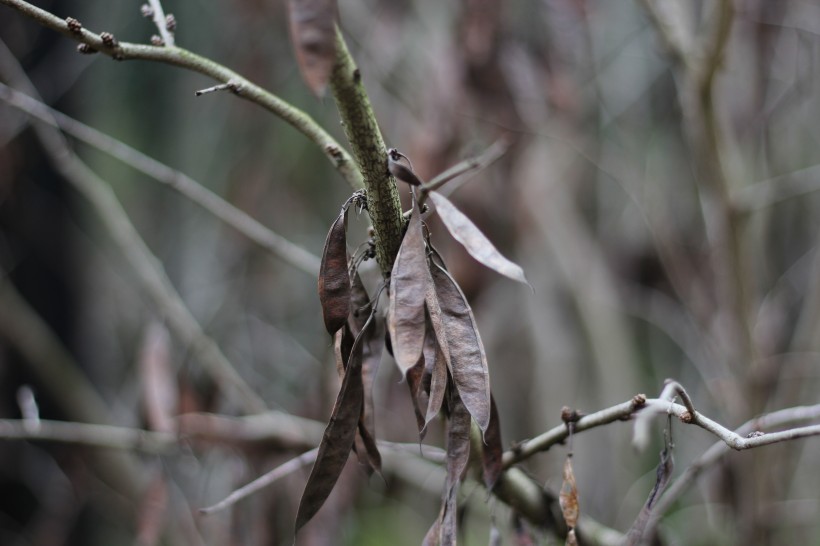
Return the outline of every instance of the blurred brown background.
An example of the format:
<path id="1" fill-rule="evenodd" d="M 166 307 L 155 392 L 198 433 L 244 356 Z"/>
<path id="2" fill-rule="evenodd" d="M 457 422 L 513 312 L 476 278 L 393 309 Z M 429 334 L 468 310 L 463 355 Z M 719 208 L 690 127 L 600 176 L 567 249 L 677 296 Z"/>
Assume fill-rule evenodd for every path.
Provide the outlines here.
<path id="1" fill-rule="evenodd" d="M 681 67 L 640 2 L 563 0 L 463 0 L 459 2 L 340 2 L 341 25 L 361 71 L 387 143 L 411 157 L 417 173 L 427 179 L 505 136 L 515 142 L 506 157 L 452 191 L 451 197 L 505 254 L 522 265 L 536 293 L 483 269 L 452 241 L 439 222 L 430 223 L 434 241 L 473 305 L 486 348 L 506 446 L 557 425 L 562 405 L 589 412 L 622 402 L 641 391 L 655 397 L 668 376 L 687 387 L 699 410 L 731 428 L 767 411 L 818 402 L 820 379 L 820 256 L 817 244 L 820 220 L 820 6 L 809 0 L 737 0 L 705 100 L 699 72 Z M 104 404 L 106 421 L 125 427 L 156 428 L 146 411 L 145 333 L 165 318 L 142 290 L 92 208 L 56 171 L 25 115 L 0 102 L 0 265 L 3 277 L 0 329 L 0 418 L 20 419 L 19 388 L 30 386 L 43 419 L 94 422 L 66 389 L 66 366 L 86 377 Z M 13 87 L 15 66 L 22 67 L 46 103 L 190 176 L 294 243 L 319 256 L 330 223 L 351 191 L 315 146 L 279 119 L 225 92 L 193 97 L 212 81 L 179 68 L 76 54 L 74 43 L 0 6 L 0 80 Z M 110 480 L 92 447 L 0 439 L 0 543 L 17 545 L 96 544 L 290 544 L 295 510 L 309 467 L 227 511 L 204 518 L 195 511 L 298 453 L 286 446 L 181 444 L 159 455 L 117 450 L 140 487 L 138 496 Z M 110 186 L 198 322 L 271 409 L 325 421 L 334 397 L 333 350 L 322 325 L 315 278 L 256 246 L 186 199 L 96 149 L 69 139 L 74 151 Z M 670 544 L 810 544 L 820 542 L 820 451 L 816 438 L 734 454 L 706 472 L 663 522 Z M 332 97 L 314 99 L 300 79 L 289 41 L 284 2 L 167 2 L 163 6 L 177 18 L 176 44 L 219 61 L 304 110 L 344 143 Z M 383 482 L 349 465 L 328 504 L 300 538 L 303 544 L 418 544 L 438 511 L 440 475 L 408 458 L 392 465 Z M 622 532 L 629 528 L 654 482 L 662 425 L 659 420 L 652 447 L 636 454 L 627 424 L 610 425 L 575 437 L 575 463 L 582 513 Z M 174 413 L 208 412 L 241 416 L 243 406 L 192 358 L 190 348 L 171 335 L 167 343 Z M 130 42 L 147 42 L 156 28 L 139 14 L 139 2 L 41 1 L 39 6 Z M 707 65 L 720 1 L 658 2 L 669 31 L 697 66 Z M 385 355 L 375 388 L 378 438 L 399 442 L 416 441 L 411 403 L 392 361 Z M 466 487 L 462 528 L 468 544 L 485 543 L 491 519 L 510 537 L 510 511 L 474 484 Z M 677 426 L 675 455 L 678 474 L 716 440 L 701 429 Z M 564 450 L 555 448 L 525 464 L 537 481 L 560 489 Z M 27 320 L 39 317 L 68 352 L 60 363 Z M 366 239 L 366 216 L 350 217 L 352 246 Z M 442 446 L 439 429 L 425 443 Z M 36 366 L 37 354 L 56 366 Z"/>

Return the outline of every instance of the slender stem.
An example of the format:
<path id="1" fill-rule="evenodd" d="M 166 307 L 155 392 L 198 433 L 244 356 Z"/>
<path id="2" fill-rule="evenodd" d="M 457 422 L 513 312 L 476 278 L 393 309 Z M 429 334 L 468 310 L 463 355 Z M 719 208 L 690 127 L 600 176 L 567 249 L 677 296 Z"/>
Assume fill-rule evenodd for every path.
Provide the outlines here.
<path id="1" fill-rule="evenodd" d="M 10 88 L 0 82 L 0 100 L 44 122 L 59 128 L 74 137 L 118 159 L 137 170 L 174 189 L 244 235 L 253 242 L 266 249 L 288 263 L 314 277 L 319 270 L 319 258 L 277 234 L 188 176 L 167 166 L 114 138 L 52 109 L 38 100 Z"/>
<path id="2" fill-rule="evenodd" d="M 577 433 L 618 421 L 627 421 L 638 415 L 674 415 L 683 423 L 698 426 L 716 436 L 729 448 L 740 451 L 780 442 L 820 435 L 820 425 L 814 425 L 766 434 L 757 434 L 747 437 L 731 430 L 702 414 L 694 410 L 689 399 L 689 407 L 671 402 L 667 397 L 647 399 L 642 395 L 638 395 L 631 400 L 582 417 L 574 423 L 573 432 Z M 569 435 L 566 425 L 562 424 L 551 429 L 534 438 L 520 444 L 504 454 L 503 465 L 507 468 L 555 445 L 563 442 Z M 820 405 L 803 408 L 791 408 L 796 412 L 820 412 Z M 676 392 L 677 383 L 672 382 L 667 387 L 671 392 Z M 766 420 L 765 415 L 752 422 Z"/>
<path id="3" fill-rule="evenodd" d="M 436 190 L 445 184 L 468 173 L 473 173 L 488 167 L 503 156 L 509 148 L 510 142 L 505 139 L 500 139 L 478 156 L 468 158 L 449 168 L 435 177 L 419 188 L 421 195 L 419 199 L 420 208 L 425 202 L 430 191 Z"/>
<path id="4" fill-rule="evenodd" d="M 319 451 L 317 447 L 291 459 L 229 494 L 227 497 L 213 505 L 200 509 L 199 512 L 204 515 L 209 515 L 225 509 L 293 472 L 315 461 Z"/>
<path id="5" fill-rule="evenodd" d="M 723 441 L 719 441 L 714 444 L 699 458 L 687 468 L 683 473 L 665 492 L 652 510 L 652 514 L 644 532 L 644 536 L 651 537 L 664 514 L 669 511 L 682 495 L 694 482 L 697 477 L 706 469 L 711 467 L 730 452 L 731 446 Z M 736 434 L 743 438 L 759 430 L 785 426 L 794 423 L 820 419 L 820 404 L 815 406 L 797 407 L 776 411 L 748 421 L 736 430 Z M 757 436 L 758 439 L 783 433 L 774 433 L 769 435 Z M 810 427 L 801 427 L 790 431 L 800 431 Z"/>
<path id="6" fill-rule="evenodd" d="M 355 189 L 362 188 L 362 178 L 348 153 L 319 125 L 308 115 L 280 98 L 220 64 L 182 48 L 171 46 L 154 46 L 122 42 L 117 42 L 109 46 L 100 35 L 81 28 L 73 30 L 66 21 L 23 0 L 0 0 L 0 4 L 5 4 L 32 18 L 41 24 L 89 46 L 99 52 L 118 60 L 128 60 L 137 59 L 154 61 L 172 65 L 197 72 L 223 83 L 235 82 L 234 94 L 259 105 L 273 113 L 291 125 L 318 145 L 348 183 Z"/>
<path id="7" fill-rule="evenodd" d="M 165 45 L 168 46 L 174 46 L 174 35 L 169 30 L 166 23 L 166 16 L 162 7 L 160 0 L 148 0 L 153 13 L 152 15 L 152 19 L 160 34 Z"/>
<path id="8" fill-rule="evenodd" d="M 337 27 L 336 59 L 331 78 L 331 88 L 344 128 L 363 178 L 367 192 L 368 210 L 375 231 L 376 253 L 383 275 L 389 275 L 401 242 L 404 224 L 396 181 L 390 174 L 387 167 L 387 151 L 359 71 L 350 54 L 339 29 Z"/>

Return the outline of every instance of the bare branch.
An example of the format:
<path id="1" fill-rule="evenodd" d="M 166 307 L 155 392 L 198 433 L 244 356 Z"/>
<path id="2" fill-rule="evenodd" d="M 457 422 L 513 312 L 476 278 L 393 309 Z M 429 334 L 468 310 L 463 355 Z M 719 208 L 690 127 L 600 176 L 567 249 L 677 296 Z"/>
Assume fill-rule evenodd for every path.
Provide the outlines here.
<path id="1" fill-rule="evenodd" d="M 75 19 L 72 24 L 23 0 L 0 0 L 0 4 L 5 4 L 30 17 L 39 23 L 84 44 L 93 51 L 97 51 L 118 60 L 128 60 L 137 59 L 154 61 L 176 66 L 197 72 L 223 83 L 236 82 L 238 86 L 235 94 L 272 112 L 301 132 L 322 149 L 326 156 L 350 185 L 357 190 L 363 186 L 361 175 L 349 154 L 319 125 L 310 116 L 278 97 L 222 65 L 192 52 L 175 46 L 154 46 L 103 39 L 103 34 L 97 34 L 84 29 Z"/>
<path id="2" fill-rule="evenodd" d="M 689 407 L 671 402 L 669 398 L 671 393 L 680 394 L 683 389 L 677 382 L 668 381 L 661 398 L 647 399 L 642 395 L 637 395 L 631 400 L 579 418 L 573 425 L 573 432 L 577 433 L 618 421 L 627 421 L 636 416 L 643 420 L 643 415 L 664 415 L 671 414 L 677 417 L 681 422 L 698 426 L 718 437 L 727 446 L 736 450 L 744 450 L 780 442 L 820 435 L 820 425 L 807 426 L 774 433 L 760 434 L 745 437 L 728 429 L 715 421 L 696 411 L 687 396 Z M 504 454 L 503 465 L 507 468 L 555 445 L 563 442 L 570 435 L 566 425 L 560 425 L 530 440 L 523 442 Z M 794 408 L 788 411 L 813 412 L 816 407 L 820 413 L 820 405 L 803 408 Z M 764 422 L 767 416 L 763 416 L 751 422 Z"/>
<path id="3" fill-rule="evenodd" d="M 0 100 L 42 121 L 60 129 L 83 142 L 116 158 L 140 172 L 172 188 L 239 232 L 258 245 L 266 249 L 284 261 L 312 276 L 318 274 L 319 258 L 272 231 L 244 212 L 223 199 L 192 178 L 167 166 L 120 141 L 61 113 L 33 98 L 0 83 Z"/>
<path id="4" fill-rule="evenodd" d="M 201 508 L 199 512 L 204 515 L 208 515 L 225 509 L 256 492 L 266 487 L 281 478 L 315 461 L 319 448 L 317 447 L 306 452 L 282 464 L 244 486 L 234 491 L 224 499 L 215 504 L 205 508 Z"/>
<path id="5" fill-rule="evenodd" d="M 644 395 L 637 395 L 631 400 L 582 417 L 573 423 L 573 432 L 577 433 L 618 421 L 629 420 L 633 414 L 641 409 L 649 402 Z M 561 443 L 570 435 L 565 423 L 529 440 L 522 442 L 504 454 L 503 459 L 504 468 L 508 468 L 517 463 L 529 458 L 535 454 L 547 450 L 554 445 Z"/>
<path id="6" fill-rule="evenodd" d="M 483 152 L 480 155 L 465 159 L 436 176 L 428 182 L 420 187 L 421 195 L 419 201 L 420 208 L 423 205 L 429 192 L 436 190 L 445 184 L 453 180 L 469 173 L 475 173 L 488 167 L 503 156 L 510 147 L 510 142 L 503 138 L 498 140 Z"/>
<path id="7" fill-rule="evenodd" d="M 80 444 L 94 447 L 156 454 L 172 452 L 177 444 L 177 435 L 169 432 L 155 432 L 109 425 L 47 420 L 41 420 L 39 429 L 34 430 L 26 426 L 26 420 L 1 419 L 0 424 L 0 438 L 7 440 L 25 440 Z"/>
<path id="8" fill-rule="evenodd" d="M 712 445 L 702 456 L 689 466 L 677 480 L 671 484 L 652 510 L 652 515 L 645 529 L 645 536 L 649 537 L 653 536 L 662 516 L 678 501 L 681 496 L 694 482 L 703 470 L 712 466 L 727 454 L 732 446 L 728 442 L 720 441 Z M 780 427 L 802 422 L 820 420 L 820 404 L 816 405 L 797 407 L 776 411 L 751 420 L 739 427 L 734 434 L 742 440 L 759 441 L 765 438 L 776 438 L 784 433 L 774 433 L 763 435 L 755 434 L 761 430 Z M 799 433 L 808 429 L 820 429 L 820 425 L 811 427 L 802 427 L 783 431 L 787 433 Z M 756 435 L 749 439 L 750 434 Z M 820 434 L 819 430 L 814 435 Z"/>
<path id="9" fill-rule="evenodd" d="M 175 46 L 174 39 L 174 35 L 168 27 L 166 16 L 162 7 L 160 0 L 148 0 L 152 11 L 152 18 L 165 45 L 171 47 Z"/>

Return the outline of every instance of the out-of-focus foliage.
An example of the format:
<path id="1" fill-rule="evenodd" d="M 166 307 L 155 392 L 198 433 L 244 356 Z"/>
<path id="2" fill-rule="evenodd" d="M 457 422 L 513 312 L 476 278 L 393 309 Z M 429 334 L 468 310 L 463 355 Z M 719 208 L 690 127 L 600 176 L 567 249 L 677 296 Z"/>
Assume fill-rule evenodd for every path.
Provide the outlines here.
<path id="1" fill-rule="evenodd" d="M 565 0 L 463 0 L 459 2 L 340 2 L 340 21 L 388 145 L 407 155 L 424 181 L 505 136 L 515 143 L 503 158 L 465 183 L 443 189 L 503 254 L 522 266 L 535 293 L 476 263 L 437 220 L 430 219 L 430 234 L 472 307 L 485 349 L 506 446 L 559 424 L 562 405 L 589 412 L 662 389 L 663 379 L 673 376 L 687 387 L 699 410 L 732 428 L 765 411 L 819 402 L 820 340 L 820 166 L 820 9 L 810 0 L 737 0 L 710 97 L 718 130 L 715 142 L 704 139 L 700 98 L 640 2 Z M 329 228 L 351 190 L 314 145 L 285 123 L 228 93 L 193 94 L 213 82 L 173 67 L 77 55 L 74 43 L 1 7 L 0 36 L 49 104 L 195 178 L 281 235 L 320 256 Z M 101 479 L 89 447 L 0 441 L 0 544 L 122 543 L 213 544 L 291 544 L 297 505 L 309 471 L 295 473 L 224 513 L 201 517 L 195 512 L 295 454 L 287 449 L 187 446 L 169 455 L 133 455 L 143 477 L 153 484 L 142 498 L 126 497 Z M 75 142 L 74 149 L 113 189 L 194 315 L 270 408 L 325 422 L 338 386 L 333 346 L 324 327 L 315 279 L 264 252 L 184 198 L 92 148 Z M 106 404 L 107 418 L 122 426 L 152 427 L 145 405 L 144 338 L 157 315 L 86 202 L 56 175 L 24 116 L 0 103 L 0 267 L 22 296 L 59 337 Z M 812 544 L 820 541 L 820 448 L 811 439 L 739 453 L 708 470 L 663 522 L 662 531 L 672 542 L 690 544 Z M 217 60 L 303 109 L 344 143 L 332 98 L 316 99 L 301 80 L 289 38 L 286 2 L 167 2 L 162 5 L 177 19 L 176 44 Z M 302 544 L 419 544 L 437 516 L 444 470 L 397 455 L 402 471 L 368 478 L 350 462 L 317 517 L 299 533 Z M 655 482 L 661 427 L 646 454 L 631 450 L 629 426 L 616 424 L 573 437 L 573 467 L 581 513 L 624 533 L 632 526 Z M 15 343 L 0 332 L 0 418 L 19 418 L 17 387 L 32 385 L 43 418 L 75 420 L 66 393 L 52 392 Z M 155 29 L 135 2 L 53 1 L 40 6 L 127 41 L 148 42 Z M 177 386 L 177 412 L 239 413 L 239 408 L 173 337 L 166 350 Z M 407 389 L 386 352 L 374 388 L 376 437 L 414 443 L 418 429 Z M 675 35 L 698 63 L 708 44 L 717 1 L 656 0 Z M 516 527 L 507 507 L 469 484 L 461 487 L 460 530 L 471 543 L 486 541 L 490 515 L 506 537 Z M 676 426 L 674 478 L 716 440 L 700 428 Z M 564 453 L 555 448 L 526 462 L 526 469 L 553 491 L 561 490 Z M 347 240 L 350 249 L 367 239 L 365 217 L 349 212 Z M 378 270 L 369 261 L 360 271 L 372 295 L 378 285 Z M 443 446 L 445 430 L 434 422 L 424 444 Z"/>

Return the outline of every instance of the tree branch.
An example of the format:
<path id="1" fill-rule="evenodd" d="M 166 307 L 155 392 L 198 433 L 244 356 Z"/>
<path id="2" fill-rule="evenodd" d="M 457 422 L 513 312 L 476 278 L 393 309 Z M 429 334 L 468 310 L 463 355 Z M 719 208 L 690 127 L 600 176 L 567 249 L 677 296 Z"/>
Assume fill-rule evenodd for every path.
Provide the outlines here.
<path id="1" fill-rule="evenodd" d="M 61 113 L 33 98 L 10 88 L 0 82 L 0 100 L 42 121 L 60 129 L 87 144 L 116 158 L 140 172 L 172 188 L 260 246 L 266 249 L 284 261 L 312 276 L 316 276 L 319 268 L 319 258 L 274 232 L 188 176 L 167 166 L 118 140 Z"/>
<path id="2" fill-rule="evenodd" d="M 701 473 L 707 468 L 711 467 L 727 454 L 733 446 L 726 442 L 720 441 L 714 444 L 699 458 L 684 470 L 681 476 L 671 484 L 652 509 L 652 514 L 644 532 L 644 536 L 652 537 L 663 515 L 668 512 Z M 776 411 L 748 421 L 736 430 L 733 434 L 742 440 L 757 441 L 764 438 L 776 438 L 784 433 L 816 428 L 820 429 L 820 426 L 808 427 L 801 427 L 781 432 L 748 438 L 751 435 L 762 430 L 790 425 L 795 423 L 816 420 L 820 420 L 820 404 L 816 405 L 797 407 Z M 820 434 L 820 430 L 814 434 Z M 793 438 L 783 438 L 787 440 Z"/>
<path id="3" fill-rule="evenodd" d="M 326 156 L 354 190 L 362 188 L 362 178 L 348 153 L 319 125 L 309 115 L 222 65 L 185 49 L 174 46 L 153 46 L 103 39 L 102 34 L 96 34 L 60 18 L 23 0 L 0 0 L 0 4 L 4 4 L 26 15 L 41 24 L 88 46 L 94 50 L 118 60 L 148 60 L 172 65 L 197 72 L 223 83 L 234 83 L 233 94 L 259 105 L 281 118 L 302 133 L 321 148 Z"/>
<path id="4" fill-rule="evenodd" d="M 162 7 L 160 0 L 148 0 L 152 11 L 152 19 L 163 41 L 164 45 L 169 46 L 174 46 L 174 35 L 168 28 L 166 16 Z"/>
<path id="5" fill-rule="evenodd" d="M 578 433 L 618 421 L 628 421 L 637 416 L 642 419 L 646 416 L 672 414 L 685 424 L 696 425 L 716 436 L 727 446 L 738 451 L 790 440 L 820 435 L 820 425 L 807 426 L 774 433 L 761 434 L 745 437 L 732 431 L 715 421 L 696 411 L 682 387 L 677 382 L 669 382 L 661 398 L 646 399 L 644 395 L 637 395 L 631 400 L 581 417 L 573 422 L 573 433 Z M 562 424 L 536 437 L 519 444 L 503 455 L 503 466 L 507 468 L 565 441 L 569 435 L 568 427 Z M 668 392 L 683 393 L 688 405 L 674 404 L 668 398 Z M 820 411 L 820 405 L 801 408 L 793 408 L 789 411 L 805 412 Z M 768 417 L 764 415 L 753 422 L 763 421 Z"/>
<path id="6" fill-rule="evenodd" d="M 338 26 L 336 32 L 336 59 L 330 81 L 332 92 L 341 117 L 344 129 L 363 177 L 367 193 L 368 211 L 375 231 L 376 253 L 383 275 L 389 275 L 401 242 L 404 225 L 396 180 L 390 175 L 387 166 L 387 151 L 359 71 L 350 54 Z"/>

